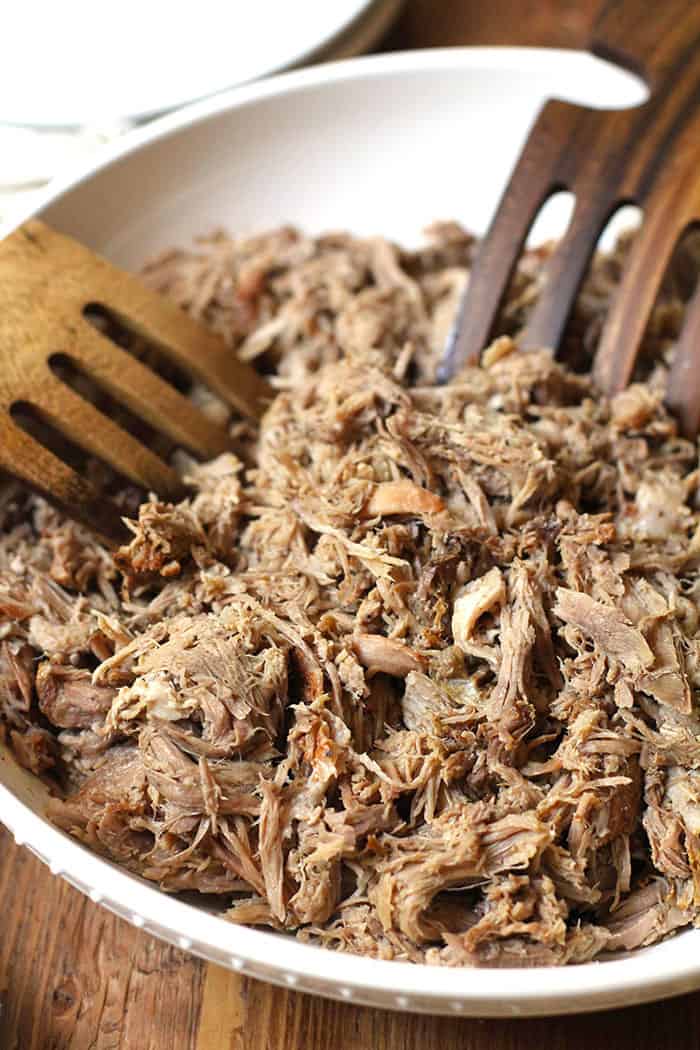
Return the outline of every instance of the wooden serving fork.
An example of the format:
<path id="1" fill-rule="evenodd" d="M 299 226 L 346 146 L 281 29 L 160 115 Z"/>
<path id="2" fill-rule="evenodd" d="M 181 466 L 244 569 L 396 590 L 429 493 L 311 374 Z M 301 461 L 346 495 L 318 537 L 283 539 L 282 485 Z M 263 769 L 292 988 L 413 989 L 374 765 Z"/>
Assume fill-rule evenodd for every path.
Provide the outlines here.
<path id="1" fill-rule="evenodd" d="M 636 203 L 643 210 L 643 222 L 632 247 L 595 356 L 594 375 L 600 390 L 611 395 L 628 384 L 644 332 L 672 253 L 685 231 L 700 220 L 700 0 L 615 0 L 605 6 L 593 32 L 589 50 L 644 77 L 650 92 L 644 105 L 620 111 L 590 109 L 555 100 L 547 102 L 535 122 L 475 262 L 460 311 L 439 372 L 439 380 L 448 381 L 463 365 L 476 361 L 488 341 L 512 273 L 534 219 L 544 202 L 559 189 L 574 193 L 574 210 L 568 229 L 544 266 L 541 293 L 519 342 L 524 347 L 545 347 L 557 351 L 570 313 L 600 235 L 613 213 L 624 204 Z M 700 294 L 697 290 L 688 308 L 669 379 L 667 399 L 685 434 L 693 437 L 700 427 Z"/>
<path id="2" fill-rule="evenodd" d="M 12 410 L 23 405 L 80 448 L 99 458 L 135 484 L 169 498 L 182 493 L 182 484 L 176 472 L 149 448 L 62 381 L 51 368 L 52 359 L 60 355 L 138 418 L 166 436 L 175 444 L 208 459 L 231 447 L 226 430 L 208 419 L 191 401 L 134 356 L 100 333 L 85 316 L 87 306 L 99 305 L 129 332 L 147 341 L 189 376 L 198 379 L 248 419 L 258 419 L 272 395 L 266 381 L 248 365 L 238 360 L 219 338 L 145 286 L 135 277 L 119 270 L 73 240 L 33 220 L 0 241 L 0 469 L 24 483 L 107 538 L 120 539 L 124 530 L 116 508 L 101 497 L 87 479 L 13 420 Z"/>

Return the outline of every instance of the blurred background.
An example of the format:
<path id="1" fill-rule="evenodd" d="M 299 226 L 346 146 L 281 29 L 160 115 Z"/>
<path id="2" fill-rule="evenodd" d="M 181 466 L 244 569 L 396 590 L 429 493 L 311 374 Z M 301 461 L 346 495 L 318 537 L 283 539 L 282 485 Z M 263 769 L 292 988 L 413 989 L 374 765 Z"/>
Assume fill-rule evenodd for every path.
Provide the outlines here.
<path id="1" fill-rule="evenodd" d="M 261 0 L 245 5 L 239 0 L 199 0 L 196 6 L 159 0 L 126 0 L 112 8 L 86 0 L 26 0 L 3 11 L 3 61 L 0 65 L 0 223 L 10 222 L 49 181 L 96 157 L 104 146 L 135 126 L 192 101 L 275 72 L 375 51 L 450 46 L 457 44 L 574 47 L 583 44 L 601 0 L 358 0 Z"/>

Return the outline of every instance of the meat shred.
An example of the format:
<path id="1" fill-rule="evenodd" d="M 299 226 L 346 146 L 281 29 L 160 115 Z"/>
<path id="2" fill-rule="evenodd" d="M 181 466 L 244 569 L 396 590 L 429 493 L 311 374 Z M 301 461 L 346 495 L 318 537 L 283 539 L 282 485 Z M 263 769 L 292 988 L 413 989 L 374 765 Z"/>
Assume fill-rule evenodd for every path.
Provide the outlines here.
<path id="1" fill-rule="evenodd" d="M 205 465 L 175 454 L 192 496 L 178 505 L 146 500 L 130 522 L 132 541 L 114 553 L 38 499 L 9 486 L 0 493 L 0 729 L 19 761 L 51 786 L 51 819 L 96 850 L 169 891 L 217 895 L 233 922 L 265 924 L 337 950 L 442 965 L 518 966 L 586 961 L 608 951 L 636 949 L 700 919 L 700 524 L 697 447 L 682 438 L 663 405 L 664 381 L 690 286 L 688 249 L 670 274 L 649 327 L 635 384 L 610 401 L 596 391 L 586 369 L 629 242 L 596 259 L 568 329 L 565 367 L 545 351 L 517 352 L 513 340 L 538 294 L 538 274 L 548 249 L 526 253 L 515 276 L 496 343 L 447 387 L 435 386 L 434 369 L 467 277 L 475 242 L 457 224 L 434 226 L 424 249 L 407 253 L 387 241 L 332 234 L 312 240 L 289 228 L 241 241 L 219 233 L 188 251 L 172 251 L 147 267 L 144 278 L 222 335 L 232 351 L 266 371 L 278 392 L 258 431 L 229 419 L 235 451 Z M 197 386 L 190 395 L 213 420 L 227 422 L 227 408 Z"/>

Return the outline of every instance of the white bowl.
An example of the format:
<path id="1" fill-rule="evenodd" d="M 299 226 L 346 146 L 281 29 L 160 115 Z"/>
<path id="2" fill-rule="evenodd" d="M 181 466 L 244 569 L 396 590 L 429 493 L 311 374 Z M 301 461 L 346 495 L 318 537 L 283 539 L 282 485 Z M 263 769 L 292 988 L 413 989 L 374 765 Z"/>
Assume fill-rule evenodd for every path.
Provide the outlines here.
<path id="1" fill-rule="evenodd" d="M 344 226 L 358 232 L 382 232 L 405 241 L 415 241 L 422 227 L 436 218 L 456 218 L 483 231 L 532 118 L 545 97 L 555 94 L 593 104 L 621 105 L 636 103 L 645 93 L 635 79 L 580 53 L 513 49 L 458 49 L 379 56 L 315 68 L 246 87 L 193 107 L 129 135 L 104 154 L 100 163 L 50 191 L 37 213 L 122 264 L 136 266 L 158 248 L 188 241 L 192 235 L 223 223 L 238 232 L 260 230 L 280 222 L 296 222 L 313 231 Z M 291 937 L 235 926 L 166 894 L 96 856 L 46 822 L 44 789 L 0 750 L 0 816 L 21 843 L 29 847 L 57 873 L 113 911 L 158 936 L 232 969 L 316 994 L 402 1010 L 489 1016 L 533 1015 L 626 1005 L 689 991 L 700 985 L 700 932 L 688 931 L 655 947 L 622 958 L 562 968 L 458 970 L 364 959 L 301 944 Z"/>
<path id="2" fill-rule="evenodd" d="M 354 54 L 373 45 L 398 13 L 399 0 L 298 0 L 294 4 L 278 0 L 257 0 L 242 12 L 239 3 L 199 0 L 196 6 L 164 0 L 122 0 L 118 10 L 105 11 L 91 0 L 65 0 L 54 5 L 43 0 L 25 0 L 6 11 L 3 21 L 3 60 L 0 66 L 0 121 L 16 125 L 63 129 L 143 120 L 239 84 L 327 57 Z M 31 61 L 26 60 L 26 41 L 32 39 Z"/>

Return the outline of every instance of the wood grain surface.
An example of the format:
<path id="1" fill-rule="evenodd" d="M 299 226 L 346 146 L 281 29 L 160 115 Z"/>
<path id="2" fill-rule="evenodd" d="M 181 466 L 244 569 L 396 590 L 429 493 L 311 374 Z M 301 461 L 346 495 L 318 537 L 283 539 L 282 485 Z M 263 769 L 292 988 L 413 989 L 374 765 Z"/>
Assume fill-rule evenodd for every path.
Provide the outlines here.
<path id="1" fill-rule="evenodd" d="M 232 447 L 225 429 L 208 418 L 187 398 L 130 353 L 116 347 L 83 316 L 91 303 L 97 303 L 136 337 L 162 349 L 176 365 L 227 401 L 237 412 L 257 421 L 272 397 L 271 387 L 251 366 L 230 354 L 223 340 L 135 278 L 39 220 L 31 220 L 0 242 L 0 468 L 115 543 L 128 542 L 129 534 L 114 506 L 104 499 L 86 477 L 20 427 L 10 411 L 21 402 L 84 451 L 97 457 L 135 485 L 171 500 L 181 498 L 184 486 L 176 471 L 146 445 L 55 376 L 51 366 L 57 344 L 76 369 L 89 375 L 102 390 L 125 406 L 133 416 L 204 459 L 212 459 Z"/>
<path id="2" fill-rule="evenodd" d="M 700 1046 L 700 994 L 649 1006 L 581 1017 L 526 1021 L 481 1021 L 407 1016 L 324 1001 L 235 976 L 158 942 L 117 919 L 50 874 L 31 854 L 15 847 L 7 831 L 0 830 L 0 1050 L 542 1050 L 698 1050 Z M 599 6 L 599 0 L 409 0 L 399 25 L 384 43 L 384 48 L 442 46 L 462 43 L 577 46 L 585 40 Z"/>

